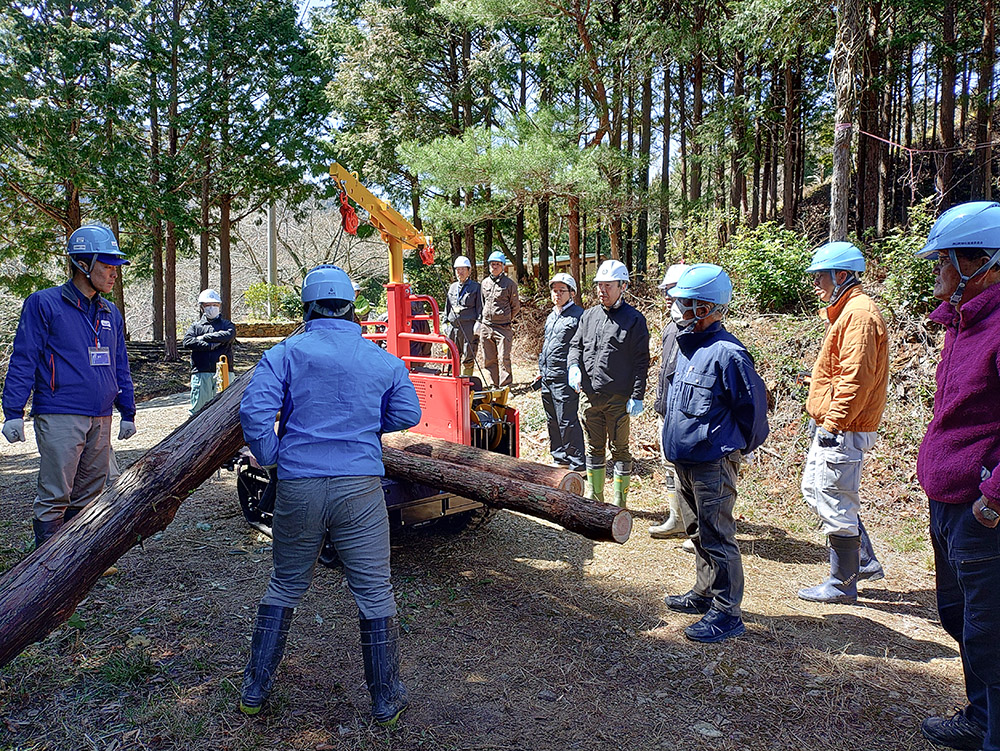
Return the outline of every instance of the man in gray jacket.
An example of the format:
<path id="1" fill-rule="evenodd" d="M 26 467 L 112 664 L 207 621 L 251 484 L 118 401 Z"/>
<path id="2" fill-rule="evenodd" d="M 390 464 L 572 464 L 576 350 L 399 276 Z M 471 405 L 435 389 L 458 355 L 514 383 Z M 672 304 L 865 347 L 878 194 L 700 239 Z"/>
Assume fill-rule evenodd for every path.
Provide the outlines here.
<path id="1" fill-rule="evenodd" d="M 539 358 L 539 374 L 543 407 L 546 414 L 552 456 L 555 464 L 576 471 L 585 470 L 583 433 L 578 414 L 579 394 L 567 383 L 567 362 L 571 340 L 576 333 L 583 310 L 575 301 L 577 286 L 572 276 L 565 273 L 557 273 L 552 280 L 550 286 L 553 309 L 545 323 L 545 335 Z"/>
<path id="2" fill-rule="evenodd" d="M 486 368 L 494 388 L 500 388 L 511 385 L 512 379 L 511 353 L 513 334 L 511 325 L 518 315 L 520 308 L 517 283 L 506 274 L 507 259 L 501 251 L 494 251 L 489 258 L 490 274 L 481 284 L 483 306 L 482 310 L 480 338 L 482 344 Z"/>
<path id="3" fill-rule="evenodd" d="M 451 284 L 447 294 L 445 311 L 447 324 L 446 335 L 454 341 L 460 352 L 462 365 L 461 372 L 463 376 L 472 376 L 478 347 L 478 336 L 475 330 L 483 308 L 483 304 L 480 284 L 471 278 L 472 265 L 470 259 L 464 256 L 458 256 L 454 262 L 454 269 L 457 281 Z"/>

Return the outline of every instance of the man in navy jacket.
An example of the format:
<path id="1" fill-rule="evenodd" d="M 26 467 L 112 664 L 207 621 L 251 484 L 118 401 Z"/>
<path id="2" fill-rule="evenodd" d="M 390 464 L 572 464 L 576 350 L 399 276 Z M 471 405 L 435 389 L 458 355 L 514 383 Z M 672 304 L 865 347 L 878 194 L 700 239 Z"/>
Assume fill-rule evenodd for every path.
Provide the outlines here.
<path id="1" fill-rule="evenodd" d="M 33 525 L 36 546 L 40 546 L 104 489 L 112 460 L 110 440 L 112 407 L 117 407 L 121 415 L 120 440 L 134 436 L 135 399 L 125 345 L 123 319 L 117 308 L 100 295 L 111 292 L 121 266 L 128 264 L 110 228 L 90 224 L 73 231 L 67 246 L 74 276 L 63 285 L 35 292 L 24 302 L 1 399 L 4 416 L 3 434 L 9 442 L 25 441 L 23 417 L 29 395 L 33 393 L 32 413 L 40 461 Z"/>
<path id="2" fill-rule="evenodd" d="M 671 318 L 678 326 L 676 371 L 669 385 L 662 441 L 665 458 L 675 466 L 681 513 L 696 548 L 696 584 L 692 590 L 680 596 L 666 596 L 667 606 L 674 611 L 705 615 L 701 620 L 685 629 L 685 636 L 695 641 L 710 643 L 741 635 L 745 630 L 740 611 L 744 585 L 741 555 L 735 539 L 736 527 L 734 516 L 737 472 L 743 456 L 759 447 L 768 436 L 766 389 L 747 350 L 721 323 L 732 296 L 732 283 L 723 268 L 712 264 L 694 264 L 684 273 L 672 291 Z"/>

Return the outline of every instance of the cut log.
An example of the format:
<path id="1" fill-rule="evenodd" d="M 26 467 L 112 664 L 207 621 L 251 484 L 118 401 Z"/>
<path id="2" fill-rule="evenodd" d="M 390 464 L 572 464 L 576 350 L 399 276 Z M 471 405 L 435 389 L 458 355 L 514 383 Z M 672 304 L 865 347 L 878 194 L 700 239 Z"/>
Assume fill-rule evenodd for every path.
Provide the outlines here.
<path id="1" fill-rule="evenodd" d="M 39 640 L 68 619 L 105 570 L 136 545 L 165 528 L 172 521 L 181 503 L 222 465 L 236 455 L 244 443 L 239 418 L 239 402 L 252 374 L 252 369 L 237 377 L 228 389 L 193 418 L 184 423 L 127 469 L 116 482 L 37 550 L 0 578 L 0 668 L 7 664 L 28 645 Z M 383 450 L 387 474 L 414 480 L 496 507 L 511 509 L 539 517 L 596 540 L 626 542 L 633 524 L 628 511 L 586 500 L 572 493 L 496 473 L 479 470 L 388 447 Z"/>
<path id="2" fill-rule="evenodd" d="M 251 370 L 233 381 L 232 385 L 195 417 L 187 421 L 133 464 L 114 483 L 47 542 L 0 578 L 0 667 L 7 664 L 28 645 L 39 640 L 69 618 L 103 572 L 130 549 L 168 526 L 183 500 L 244 445 L 238 412 L 241 397 L 251 375 Z M 137 426 L 142 430 L 141 415 Z"/>
<path id="3" fill-rule="evenodd" d="M 383 435 L 382 445 L 458 465 L 471 470 L 488 472 L 551 487 L 578 495 L 584 494 L 585 478 L 578 472 L 554 467 L 508 456 L 407 431 Z"/>
<path id="4" fill-rule="evenodd" d="M 626 542 L 631 532 L 632 518 L 628 511 L 611 505 L 585 499 L 577 495 L 535 483 L 482 470 L 470 471 L 467 467 L 394 448 L 383 444 L 383 462 L 388 475 L 436 487 L 491 506 L 518 511 L 550 521 L 596 541 Z"/>

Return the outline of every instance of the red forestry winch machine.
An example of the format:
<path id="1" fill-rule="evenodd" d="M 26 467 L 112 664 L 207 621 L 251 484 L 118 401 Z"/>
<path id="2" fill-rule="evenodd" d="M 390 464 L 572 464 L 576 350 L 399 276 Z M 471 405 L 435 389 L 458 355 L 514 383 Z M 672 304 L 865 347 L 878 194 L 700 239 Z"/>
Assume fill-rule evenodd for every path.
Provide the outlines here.
<path id="1" fill-rule="evenodd" d="M 509 389 L 489 390 L 476 389 L 479 381 L 461 374 L 460 354 L 454 342 L 441 333 L 439 305 L 433 296 L 415 294 L 403 275 L 403 251 L 415 249 L 425 266 L 434 263 L 432 238 L 424 235 L 403 216 L 365 188 L 353 174 L 334 162 L 329 171 L 340 191 L 340 209 L 344 231 L 354 235 L 359 221 L 348 201 L 348 197 L 369 214 L 369 220 L 389 247 L 389 280 L 386 286 L 387 320 L 362 320 L 365 338 L 379 343 L 406 364 L 422 409 L 421 422 L 410 431 L 515 457 L 520 453 L 518 411 L 508 404 Z M 397 526 L 418 524 L 453 516 L 459 524 L 483 517 L 486 509 L 482 504 L 420 484 L 385 477 L 383 484 L 391 521 Z M 274 484 L 266 471 L 259 467 L 246 449 L 237 461 L 239 497 L 247 522 L 270 537 Z M 446 356 L 411 355 L 411 342 L 444 346 Z M 431 333 L 413 332 L 415 322 L 428 321 Z M 335 560 L 328 544 L 320 562 Z M 431 313 L 413 313 L 426 305 Z"/>

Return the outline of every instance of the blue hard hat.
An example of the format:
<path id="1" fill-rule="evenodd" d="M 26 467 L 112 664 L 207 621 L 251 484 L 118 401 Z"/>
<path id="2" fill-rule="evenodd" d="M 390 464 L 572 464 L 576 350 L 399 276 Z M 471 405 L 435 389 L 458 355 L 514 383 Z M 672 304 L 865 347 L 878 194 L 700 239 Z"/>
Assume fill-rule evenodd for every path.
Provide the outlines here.
<path id="1" fill-rule="evenodd" d="M 328 264 L 323 264 L 312 269 L 305 277 L 302 288 L 301 298 L 304 303 L 320 300 L 329 299 L 343 300 L 349 302 L 355 300 L 355 293 L 350 279 L 345 271 L 336 265 Z"/>
<path id="2" fill-rule="evenodd" d="M 95 255 L 97 260 L 108 265 L 126 265 L 130 263 L 125 255 L 119 248 L 118 243 L 112 230 L 105 226 L 94 224 L 80 227 L 71 234 L 67 246 L 67 254 L 71 256 L 89 256 L 91 261 Z"/>
<path id="3" fill-rule="evenodd" d="M 500 262 L 507 266 L 508 261 L 502 251 L 493 251 L 490 255 L 488 259 L 488 263 L 496 262 Z"/>
<path id="4" fill-rule="evenodd" d="M 929 260 L 937 260 L 940 252 L 952 249 L 982 249 L 985 255 L 992 255 L 992 251 L 1000 248 L 1000 203 L 988 201 L 978 201 L 961 204 L 945 211 L 933 225 L 925 245 L 914 254 L 918 257 Z"/>
<path id="5" fill-rule="evenodd" d="M 716 264 L 701 263 L 692 265 L 684 272 L 670 292 L 672 298 L 704 301 L 720 305 L 728 305 L 732 298 L 732 283 L 726 271 Z"/>
<path id="6" fill-rule="evenodd" d="M 859 272 L 865 272 L 866 264 L 862 251 L 851 243 L 842 241 L 825 243 L 814 251 L 811 264 L 807 269 L 807 273 L 813 273 L 821 271 L 840 270 Z"/>

